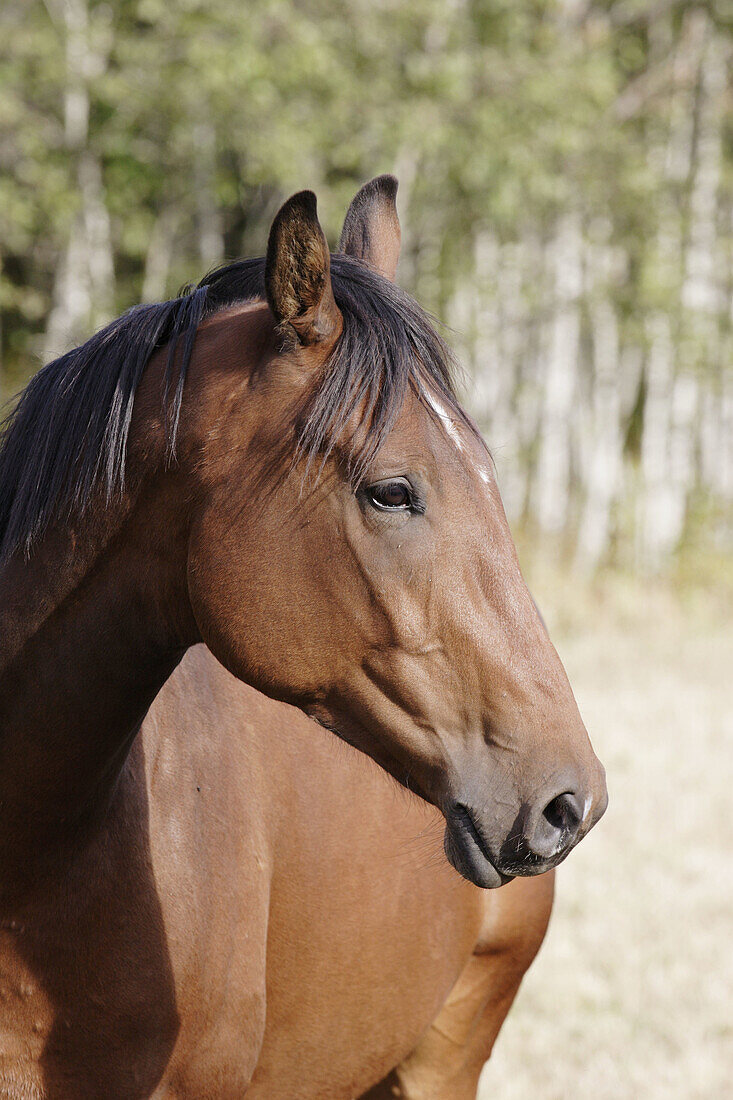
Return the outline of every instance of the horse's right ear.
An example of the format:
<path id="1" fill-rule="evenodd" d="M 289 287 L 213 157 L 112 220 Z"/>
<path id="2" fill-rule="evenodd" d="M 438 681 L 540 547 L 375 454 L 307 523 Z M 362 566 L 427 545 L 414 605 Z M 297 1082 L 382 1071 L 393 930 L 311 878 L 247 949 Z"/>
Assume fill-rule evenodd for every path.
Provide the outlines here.
<path id="1" fill-rule="evenodd" d="M 292 335 L 301 344 L 308 345 L 337 338 L 342 326 L 342 317 L 334 299 L 330 274 L 330 252 L 317 216 L 316 196 L 309 190 L 292 195 L 280 209 L 273 222 L 269 237 L 265 273 L 265 284 L 267 300 L 279 326 L 286 336 Z"/>

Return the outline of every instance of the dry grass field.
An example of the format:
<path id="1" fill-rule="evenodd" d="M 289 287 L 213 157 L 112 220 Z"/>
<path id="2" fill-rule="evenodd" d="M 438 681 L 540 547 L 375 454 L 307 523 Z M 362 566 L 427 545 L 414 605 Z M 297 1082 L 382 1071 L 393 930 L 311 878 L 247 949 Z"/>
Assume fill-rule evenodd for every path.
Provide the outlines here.
<path id="1" fill-rule="evenodd" d="M 531 578 L 567 670 L 596 748 L 607 769 L 611 805 L 601 824 L 559 871 L 556 907 L 547 940 L 527 978 L 482 1077 L 479 1100 L 724 1100 L 733 1096 L 733 619 L 719 599 L 676 601 L 654 590 L 635 588 L 605 599 L 602 591 L 563 612 L 566 589 L 553 589 L 546 578 Z"/>

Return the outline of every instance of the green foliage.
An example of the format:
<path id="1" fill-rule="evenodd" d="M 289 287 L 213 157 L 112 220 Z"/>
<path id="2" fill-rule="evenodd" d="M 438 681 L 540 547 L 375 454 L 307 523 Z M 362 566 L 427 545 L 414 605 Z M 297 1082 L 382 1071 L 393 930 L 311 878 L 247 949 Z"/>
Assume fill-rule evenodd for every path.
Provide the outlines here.
<path id="1" fill-rule="evenodd" d="M 466 335 L 469 362 L 502 293 L 503 268 L 483 269 L 479 283 L 477 254 L 488 239 L 492 256 L 524 249 L 515 307 L 522 311 L 522 349 L 500 367 L 510 377 L 515 412 L 531 407 L 540 432 L 545 381 L 538 351 L 553 309 L 560 269 L 552 255 L 559 223 L 568 212 L 577 215 L 589 255 L 597 238 L 616 259 L 601 273 L 584 276 L 580 430 L 587 435 L 594 401 L 592 307 L 601 297 L 612 303 L 621 348 L 639 348 L 640 372 L 622 383 L 625 484 L 635 486 L 643 462 L 650 317 L 666 317 L 675 347 L 673 371 L 692 373 L 714 392 L 729 392 L 722 383 L 731 344 L 733 294 L 733 112 L 728 97 L 716 124 L 721 152 L 716 187 L 715 236 L 716 313 L 685 304 L 696 158 L 703 146 L 705 49 L 713 38 L 730 66 L 733 10 L 728 2 L 646 5 L 642 0 L 6 0 L 0 11 L 0 397 L 6 398 L 55 347 L 49 336 L 71 247 L 86 233 L 99 261 L 88 263 L 79 315 L 70 319 L 65 337 L 77 341 L 110 312 L 124 309 L 145 295 L 169 295 L 221 259 L 262 253 L 273 212 L 286 195 L 306 186 L 318 193 L 323 224 L 334 245 L 346 204 L 362 182 L 383 170 L 401 177 L 400 212 L 405 229 L 401 282 L 417 293 L 425 305 L 453 323 L 457 300 L 470 301 Z M 540 434 L 520 439 L 515 451 L 529 499 Z M 633 528 L 640 513 L 632 497 L 614 499 L 613 508 Z M 582 486 L 570 513 L 577 516 L 581 496 L 584 470 L 570 474 Z"/>
<path id="2" fill-rule="evenodd" d="M 418 280 L 422 246 L 440 241 L 438 287 L 449 288 L 477 228 L 485 224 L 509 239 L 531 219 L 542 226 L 579 193 L 590 211 L 614 205 L 630 238 L 639 235 L 639 210 L 656 183 L 645 170 L 644 155 L 612 113 L 621 85 L 644 67 L 646 46 L 637 30 L 616 30 L 601 10 L 581 26 L 566 24 L 559 4 L 537 0 L 478 0 L 447 5 L 438 0 L 353 0 L 346 6 L 323 0 L 253 0 L 245 6 L 232 0 L 119 0 L 114 4 L 77 0 L 88 15 L 88 55 L 77 73 L 68 72 L 63 5 L 57 0 L 8 0 L 2 14 L 0 122 L 0 239 L 6 358 L 20 356 L 30 371 L 36 335 L 50 303 L 53 278 L 80 203 L 75 168 L 78 153 L 65 139 L 64 98 L 77 77 L 90 98 L 88 145 L 102 165 L 106 204 L 112 219 L 118 306 L 137 300 L 153 226 L 164 210 L 175 213 L 174 254 L 167 290 L 201 273 L 196 238 L 201 182 L 195 170 L 202 124 L 213 130 L 213 164 L 206 185 L 221 216 L 227 254 L 262 249 L 269 215 L 286 192 L 308 185 L 318 190 L 328 230 L 335 237 L 341 212 L 354 187 L 378 171 L 402 168 Z"/>

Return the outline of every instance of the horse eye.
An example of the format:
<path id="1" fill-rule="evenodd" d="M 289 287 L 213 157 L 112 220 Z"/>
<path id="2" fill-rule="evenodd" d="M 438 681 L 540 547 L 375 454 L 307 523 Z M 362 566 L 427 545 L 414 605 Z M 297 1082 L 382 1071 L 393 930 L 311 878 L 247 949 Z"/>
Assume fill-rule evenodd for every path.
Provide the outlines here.
<path id="1" fill-rule="evenodd" d="M 411 488 L 408 482 L 402 479 L 391 479 L 368 486 L 367 495 L 371 503 L 380 510 L 403 511 L 408 509 L 413 505 Z"/>

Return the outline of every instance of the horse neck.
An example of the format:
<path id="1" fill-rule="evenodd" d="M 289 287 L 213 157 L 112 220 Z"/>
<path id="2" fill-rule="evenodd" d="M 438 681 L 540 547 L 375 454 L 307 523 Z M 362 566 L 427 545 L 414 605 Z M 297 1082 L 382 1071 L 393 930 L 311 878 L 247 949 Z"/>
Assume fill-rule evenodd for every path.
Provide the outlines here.
<path id="1" fill-rule="evenodd" d="M 21 880 L 33 853 L 46 852 L 50 861 L 60 842 L 83 843 L 103 818 L 130 747 L 152 701 L 189 646 L 201 640 L 189 599 L 187 572 L 194 471 L 206 466 L 202 454 L 236 387 L 244 394 L 236 429 L 238 453 L 245 450 L 263 415 L 257 396 L 249 392 L 249 379 L 273 339 L 267 306 L 245 306 L 213 317 L 200 328 L 186 380 L 187 394 L 178 440 L 179 463 L 168 469 L 160 403 L 166 350 L 154 355 L 138 388 L 128 446 L 127 494 L 109 507 L 101 498 L 80 521 L 54 525 L 34 548 L 29 562 L 18 552 L 0 570 L 0 881 Z"/>
<path id="2" fill-rule="evenodd" d="M 74 529 L 59 526 L 39 543 L 28 563 L 18 554 L 0 570 L 0 800 L 4 810 L 0 830 L 0 868 L 27 867 L 33 851 L 48 851 L 55 843 L 96 825 L 107 806 L 129 748 L 152 700 L 196 635 L 185 596 L 185 528 L 178 494 L 149 491 L 142 487 L 134 500 L 127 498 L 112 509 L 99 509 Z"/>

